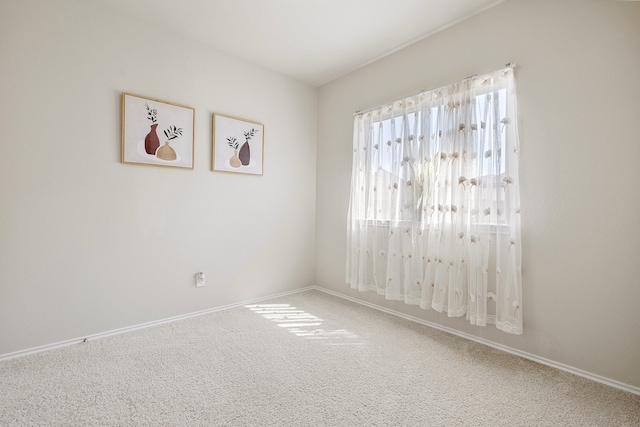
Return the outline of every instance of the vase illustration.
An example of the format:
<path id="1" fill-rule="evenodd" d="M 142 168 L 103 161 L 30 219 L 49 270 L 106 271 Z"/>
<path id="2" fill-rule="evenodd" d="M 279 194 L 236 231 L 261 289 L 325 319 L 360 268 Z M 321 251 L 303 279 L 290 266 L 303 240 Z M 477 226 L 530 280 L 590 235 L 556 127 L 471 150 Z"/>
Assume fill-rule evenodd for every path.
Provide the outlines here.
<path id="1" fill-rule="evenodd" d="M 151 155 L 155 155 L 156 151 L 160 145 L 158 136 L 156 132 L 156 129 L 158 125 L 157 123 L 151 125 L 151 129 L 145 138 L 145 149 L 146 153 Z"/>
<path id="2" fill-rule="evenodd" d="M 176 160 L 177 156 L 176 153 L 171 146 L 170 146 L 168 141 L 166 141 L 163 146 L 158 149 L 156 155 L 159 159 L 166 160 Z"/>
<path id="3" fill-rule="evenodd" d="M 234 150 L 234 155 L 230 158 L 229 162 L 231 167 L 236 168 L 240 167 L 242 164 L 239 158 L 238 157 L 238 151 L 236 150 Z"/>
<path id="4" fill-rule="evenodd" d="M 248 141 L 246 141 L 242 146 L 239 153 L 239 159 L 242 165 L 245 166 L 249 165 L 250 159 L 250 150 Z"/>

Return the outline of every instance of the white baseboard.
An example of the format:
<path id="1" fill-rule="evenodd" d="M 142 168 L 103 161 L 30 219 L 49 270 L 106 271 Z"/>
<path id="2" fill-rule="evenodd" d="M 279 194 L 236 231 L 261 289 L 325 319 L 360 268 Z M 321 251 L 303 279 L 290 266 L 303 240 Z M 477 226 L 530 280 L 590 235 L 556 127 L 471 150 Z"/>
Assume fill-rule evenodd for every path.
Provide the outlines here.
<path id="1" fill-rule="evenodd" d="M 207 314 L 247 305 L 275 298 L 312 290 L 316 290 L 393 315 L 476 342 L 538 363 L 558 369 L 634 394 L 640 395 L 640 388 L 595 374 L 548 359 L 481 338 L 450 328 L 393 310 L 317 286 L 310 286 L 303 288 L 284 292 L 254 299 L 172 317 L 149 322 L 59 342 L 0 355 L 0 362 L 11 359 L 55 349 L 120 334 Z"/>
<path id="2" fill-rule="evenodd" d="M 374 304 L 364 301 L 324 288 L 316 286 L 310 288 L 344 299 L 393 315 L 436 329 L 506 352 L 541 364 L 577 375 L 615 388 L 635 394 L 640 395 L 640 387 L 633 386 L 570 366 L 523 351 L 500 344 L 431 322 Z"/>
<path id="3" fill-rule="evenodd" d="M 125 333 L 189 318 L 256 303 L 262 301 L 306 291 L 313 289 L 315 287 L 307 287 L 275 294 L 250 300 L 213 308 L 149 322 L 90 335 L 82 337 L 63 341 L 0 355 L 0 362 L 11 359 L 38 353 L 102 338 Z"/>

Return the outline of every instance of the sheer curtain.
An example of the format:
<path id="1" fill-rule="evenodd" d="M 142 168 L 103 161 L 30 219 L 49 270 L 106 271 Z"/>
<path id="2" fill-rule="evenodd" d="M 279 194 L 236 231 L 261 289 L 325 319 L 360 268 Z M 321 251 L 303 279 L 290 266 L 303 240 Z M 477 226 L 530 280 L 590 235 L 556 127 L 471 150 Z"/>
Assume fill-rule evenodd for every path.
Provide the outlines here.
<path id="1" fill-rule="evenodd" d="M 495 324 L 498 329 L 515 334 L 522 334 L 521 246 L 518 166 L 519 150 L 515 88 L 513 68 L 508 67 L 492 73 L 474 77 L 355 115 L 354 123 L 352 180 L 348 220 L 347 281 L 353 289 L 376 292 L 388 298 L 444 313 L 452 317 L 465 317 L 473 325 Z"/>

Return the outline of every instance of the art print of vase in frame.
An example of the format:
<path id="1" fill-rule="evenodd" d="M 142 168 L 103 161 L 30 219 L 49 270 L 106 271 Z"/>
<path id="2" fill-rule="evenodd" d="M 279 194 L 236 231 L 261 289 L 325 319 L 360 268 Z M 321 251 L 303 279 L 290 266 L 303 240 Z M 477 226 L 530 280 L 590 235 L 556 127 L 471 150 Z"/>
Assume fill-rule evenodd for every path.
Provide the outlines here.
<path id="1" fill-rule="evenodd" d="M 193 108 L 154 99 L 123 93 L 122 98 L 122 163 L 189 168 L 193 169 L 194 159 L 194 122 L 195 116 Z"/>
<path id="2" fill-rule="evenodd" d="M 213 142 L 212 170 L 217 171 L 263 175 L 264 126 L 259 123 L 247 120 L 213 113 L 212 119 L 212 128 Z"/>

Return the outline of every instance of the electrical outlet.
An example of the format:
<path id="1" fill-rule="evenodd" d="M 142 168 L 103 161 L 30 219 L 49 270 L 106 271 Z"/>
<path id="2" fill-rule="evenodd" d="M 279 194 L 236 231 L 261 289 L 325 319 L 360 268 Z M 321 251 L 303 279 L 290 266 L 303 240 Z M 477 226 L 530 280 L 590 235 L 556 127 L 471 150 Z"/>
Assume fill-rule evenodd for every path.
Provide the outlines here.
<path id="1" fill-rule="evenodd" d="M 205 285 L 205 273 L 203 272 L 199 272 L 195 274 L 196 280 L 196 287 L 204 287 Z"/>

